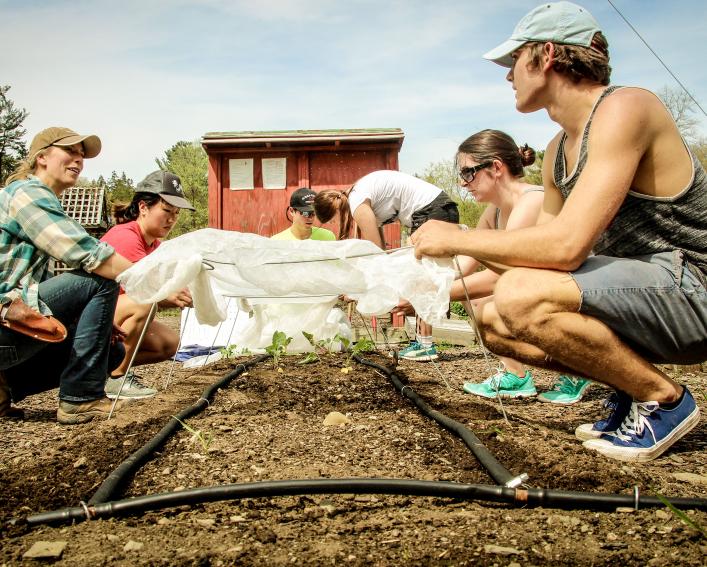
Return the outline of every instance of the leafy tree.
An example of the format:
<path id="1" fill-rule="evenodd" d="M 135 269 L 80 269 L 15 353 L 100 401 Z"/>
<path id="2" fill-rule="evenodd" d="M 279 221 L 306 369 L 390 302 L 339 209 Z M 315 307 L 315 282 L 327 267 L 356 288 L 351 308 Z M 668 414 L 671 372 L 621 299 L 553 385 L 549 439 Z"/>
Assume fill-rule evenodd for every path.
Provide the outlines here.
<path id="1" fill-rule="evenodd" d="M 129 203 L 132 199 L 135 193 L 135 185 L 132 179 L 127 177 L 124 171 L 119 176 L 116 171 L 113 171 L 110 178 L 106 181 L 102 176 L 94 183 L 105 188 L 109 206 L 115 203 Z"/>
<path id="2" fill-rule="evenodd" d="M 542 167 L 544 158 L 545 150 L 536 151 L 536 157 L 535 162 L 530 166 L 525 168 L 524 175 L 524 180 L 528 183 L 536 185 L 543 185 L 542 176 Z"/>
<path id="3" fill-rule="evenodd" d="M 208 158 L 199 141 L 179 141 L 166 151 L 164 158 L 156 158 L 156 163 L 160 169 L 169 171 L 180 177 L 186 200 L 190 201 L 196 210 L 192 212 L 185 210 L 181 212 L 177 223 L 170 234 L 171 238 L 197 229 L 206 227 L 208 223 Z"/>
<path id="4" fill-rule="evenodd" d="M 27 131 L 21 126 L 29 114 L 25 109 L 16 108 L 13 101 L 6 97 L 11 87 L 7 85 L 0 85 L 0 186 L 4 185 L 5 180 L 13 171 L 21 161 L 27 157 L 28 151 L 23 139 Z"/>

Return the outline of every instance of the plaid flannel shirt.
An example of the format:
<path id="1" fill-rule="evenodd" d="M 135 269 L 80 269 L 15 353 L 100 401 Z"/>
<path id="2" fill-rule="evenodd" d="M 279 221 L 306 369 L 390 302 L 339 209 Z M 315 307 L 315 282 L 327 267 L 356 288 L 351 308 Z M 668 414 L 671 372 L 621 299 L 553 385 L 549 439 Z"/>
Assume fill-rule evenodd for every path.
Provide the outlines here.
<path id="1" fill-rule="evenodd" d="M 89 235 L 82 226 L 67 215 L 55 193 L 34 176 L 24 180 L 19 180 L 0 190 L 0 268 L 2 275 L 0 282 L 0 304 L 5 304 L 20 296 L 28 306 L 50 315 L 50 309 L 38 298 L 38 284 L 52 275 L 48 268 L 50 258 L 54 258 L 73 268 L 81 268 L 88 272 L 93 271 L 115 252 L 113 248 Z"/>

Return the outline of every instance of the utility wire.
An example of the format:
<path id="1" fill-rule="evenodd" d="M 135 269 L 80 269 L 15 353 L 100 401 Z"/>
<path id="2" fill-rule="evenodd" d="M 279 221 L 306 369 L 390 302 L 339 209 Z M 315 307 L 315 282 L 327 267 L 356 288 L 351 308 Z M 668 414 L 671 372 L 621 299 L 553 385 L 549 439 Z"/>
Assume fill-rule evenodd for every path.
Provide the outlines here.
<path id="1" fill-rule="evenodd" d="M 666 70 L 680 86 L 704 115 L 707 116 L 707 114 L 699 103 L 681 81 L 677 77 L 660 57 L 652 48 L 636 29 L 614 4 L 611 0 L 607 0 L 607 1 L 638 37 L 658 60 Z"/>

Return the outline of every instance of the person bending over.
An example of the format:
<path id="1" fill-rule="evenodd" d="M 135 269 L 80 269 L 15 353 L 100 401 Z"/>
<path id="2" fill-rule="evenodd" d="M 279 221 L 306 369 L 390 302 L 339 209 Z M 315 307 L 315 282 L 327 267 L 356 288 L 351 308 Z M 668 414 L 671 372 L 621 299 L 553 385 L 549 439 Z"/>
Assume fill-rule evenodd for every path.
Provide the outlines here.
<path id="1" fill-rule="evenodd" d="M 458 223 L 459 217 L 457 206 L 441 189 L 416 177 L 398 171 L 383 170 L 373 172 L 360 179 L 347 191 L 325 190 L 318 193 L 314 200 L 314 211 L 323 224 L 338 215 L 340 239 L 351 237 L 354 220 L 358 228 L 357 234 L 361 238 L 371 241 L 382 249 L 386 247 L 382 226 L 397 220 L 414 233 L 426 220 L 435 219 L 449 223 Z M 403 358 L 420 361 L 428 361 L 438 358 L 432 338 L 432 327 L 418 317 L 416 323 L 416 340 L 399 354 Z"/>
<path id="2" fill-rule="evenodd" d="M 8 179 L 8 185 L 0 191 L 0 268 L 2 272 L 0 287 L 0 417 L 22 417 L 22 409 L 10 406 L 30 395 L 59 387 L 57 419 L 61 424 L 84 423 L 98 416 L 108 416 L 112 403 L 105 395 L 104 388 L 107 374 L 121 362 L 125 352 L 121 342 L 122 333 L 112 325 L 119 286 L 113 279 L 132 264 L 109 245 L 94 238 L 65 213 L 59 200 L 61 193 L 76 184 L 86 159 L 99 155 L 101 140 L 95 135 L 80 135 L 65 127 L 52 127 L 39 132 L 32 141 L 28 157 Z M 51 278 L 49 262 L 53 257 L 74 269 Z M 28 330 L 33 336 L 22 334 L 18 329 Z M 115 406 L 119 411 L 123 401 Z"/>
<path id="3" fill-rule="evenodd" d="M 428 223 L 413 236 L 417 256 L 469 255 L 503 272 L 496 285 L 493 300 L 479 307 L 479 318 L 486 343 L 492 351 L 531 364 L 571 372 L 612 386 L 616 390 L 611 416 L 596 423 L 580 425 L 576 432 L 586 448 L 619 460 L 647 461 L 658 457 L 699 423 L 699 409 L 688 388 L 677 383 L 652 363 L 690 364 L 707 360 L 707 179 L 704 168 L 689 150 L 668 110 L 656 95 L 642 88 L 610 86 L 609 46 L 595 19 L 584 8 L 568 2 L 545 3 L 524 16 L 509 39 L 484 57 L 509 68 L 507 79 L 514 87 L 517 109 L 523 113 L 544 109 L 562 129 L 547 147 L 543 168 L 544 202 L 538 226 L 512 231 L 475 231 L 466 233 L 442 223 Z"/>
<path id="4" fill-rule="evenodd" d="M 113 208 L 113 215 L 117 224 L 100 239 L 109 244 L 118 252 L 133 262 L 137 262 L 155 250 L 176 224 L 181 209 L 196 210 L 184 197 L 180 178 L 172 173 L 160 170 L 150 174 L 137 185 L 136 192 L 129 204 L 116 204 Z M 174 357 L 179 345 L 179 334 L 156 320 L 148 320 L 151 309 L 151 304 L 138 304 L 121 290 L 115 311 L 114 322 L 125 331 L 125 356 L 119 366 L 115 368 L 106 383 L 106 392 L 109 398 L 116 398 L 120 390 L 120 397 L 137 399 L 153 397 L 157 391 L 143 384 L 138 376 L 131 369 L 123 384 L 123 378 L 134 354 L 133 366 L 155 363 Z M 186 289 L 176 293 L 159 303 L 159 307 L 185 308 L 193 305 L 190 292 Z M 145 323 L 148 327 L 138 350 L 134 356 Z"/>

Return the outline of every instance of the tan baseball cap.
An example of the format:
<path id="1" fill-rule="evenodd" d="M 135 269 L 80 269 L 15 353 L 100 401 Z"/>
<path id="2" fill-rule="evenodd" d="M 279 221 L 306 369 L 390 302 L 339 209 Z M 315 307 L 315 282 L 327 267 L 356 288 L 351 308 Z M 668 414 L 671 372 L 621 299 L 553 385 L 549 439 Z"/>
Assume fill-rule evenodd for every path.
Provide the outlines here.
<path id="1" fill-rule="evenodd" d="M 84 148 L 84 158 L 91 158 L 95 157 L 100 153 L 102 145 L 100 139 L 95 135 L 81 135 L 68 128 L 60 127 L 50 127 L 38 133 L 32 141 L 29 154 L 31 158 L 34 158 L 38 152 L 51 146 L 67 147 L 78 143 L 82 143 Z"/>

